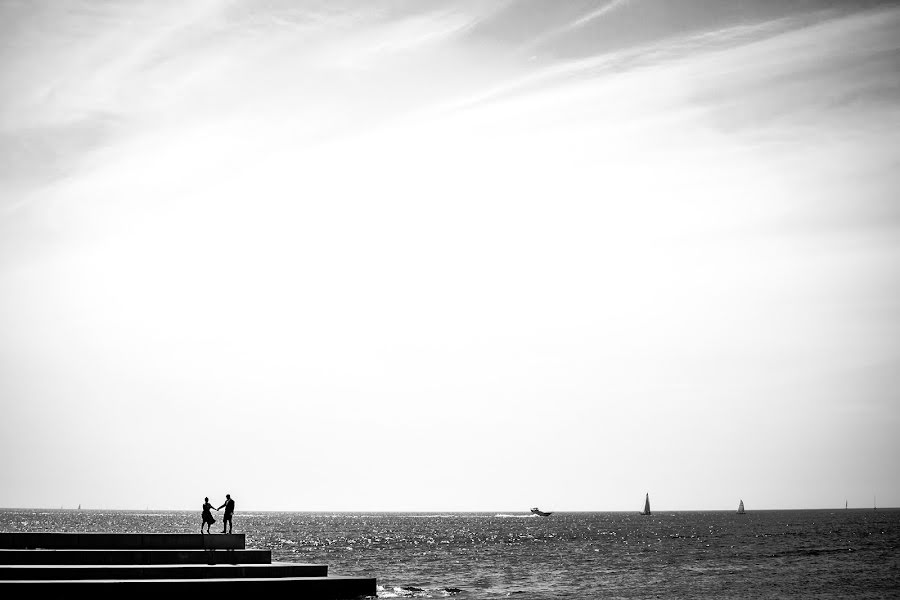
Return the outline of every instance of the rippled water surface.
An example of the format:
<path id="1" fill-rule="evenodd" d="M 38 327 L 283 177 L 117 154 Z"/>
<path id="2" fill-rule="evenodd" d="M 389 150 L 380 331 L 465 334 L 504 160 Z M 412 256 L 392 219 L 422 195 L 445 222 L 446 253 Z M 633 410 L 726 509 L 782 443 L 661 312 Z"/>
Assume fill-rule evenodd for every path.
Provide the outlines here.
<path id="1" fill-rule="evenodd" d="M 518 598 L 522 600 L 552 598 L 900 598 L 900 509 L 868 510 L 752 511 L 742 516 L 729 512 L 688 512 L 660 513 L 646 517 L 629 513 L 556 513 L 546 518 L 526 514 L 468 513 L 435 514 L 403 513 L 235 513 L 235 532 L 247 533 L 247 547 L 272 549 L 273 560 L 328 563 L 330 573 L 375 576 L 379 586 L 379 597 L 452 597 L 462 599 Z M 197 532 L 200 521 L 199 512 L 0 510 L 0 531 L 27 531 Z"/>

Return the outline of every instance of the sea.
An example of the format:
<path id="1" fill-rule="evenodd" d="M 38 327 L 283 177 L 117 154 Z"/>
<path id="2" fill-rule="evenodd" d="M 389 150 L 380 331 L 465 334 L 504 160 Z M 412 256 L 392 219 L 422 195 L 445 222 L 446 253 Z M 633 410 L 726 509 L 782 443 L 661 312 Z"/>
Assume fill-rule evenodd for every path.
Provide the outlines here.
<path id="1" fill-rule="evenodd" d="M 900 598 L 900 509 L 749 510 L 744 516 L 731 512 L 657 512 L 649 516 L 622 512 L 555 512 L 547 518 L 524 512 L 444 513 L 238 512 L 234 516 L 235 532 L 245 532 L 247 547 L 272 549 L 273 560 L 328 564 L 330 574 L 361 575 L 377 578 L 377 598 L 455 598 L 461 600 L 512 598 L 519 600 L 557 599 L 712 598 L 718 599 L 781 598 Z M 199 532 L 200 512 L 4 509 L 0 511 L 0 531 L 137 532 Z"/>

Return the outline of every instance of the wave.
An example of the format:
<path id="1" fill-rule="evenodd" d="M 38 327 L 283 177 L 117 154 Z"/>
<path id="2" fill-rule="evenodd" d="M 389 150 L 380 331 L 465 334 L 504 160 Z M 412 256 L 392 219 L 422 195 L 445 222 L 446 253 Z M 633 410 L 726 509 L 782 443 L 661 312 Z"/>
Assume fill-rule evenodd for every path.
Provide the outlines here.
<path id="1" fill-rule="evenodd" d="M 441 598 L 454 596 L 461 593 L 462 589 L 451 587 L 424 588 L 413 586 L 395 586 L 388 589 L 381 585 L 377 585 L 376 592 L 378 598 Z"/>
<path id="2" fill-rule="evenodd" d="M 538 515 L 532 513 L 526 514 L 511 514 L 499 513 L 494 515 L 495 518 L 538 518 Z"/>

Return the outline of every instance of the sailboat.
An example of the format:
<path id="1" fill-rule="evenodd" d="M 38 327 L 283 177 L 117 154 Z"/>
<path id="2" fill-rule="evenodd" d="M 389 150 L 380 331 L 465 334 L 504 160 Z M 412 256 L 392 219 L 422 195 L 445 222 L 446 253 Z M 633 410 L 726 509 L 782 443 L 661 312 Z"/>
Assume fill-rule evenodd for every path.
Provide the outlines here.
<path id="1" fill-rule="evenodd" d="M 649 493 L 647 493 L 645 499 L 645 503 L 643 511 L 639 514 L 644 515 L 651 515 L 649 500 Z"/>
<path id="2" fill-rule="evenodd" d="M 739 503 L 739 508 L 738 506 L 737 514 L 742 515 L 746 514 L 743 501 L 742 502 L 742 498 Z"/>

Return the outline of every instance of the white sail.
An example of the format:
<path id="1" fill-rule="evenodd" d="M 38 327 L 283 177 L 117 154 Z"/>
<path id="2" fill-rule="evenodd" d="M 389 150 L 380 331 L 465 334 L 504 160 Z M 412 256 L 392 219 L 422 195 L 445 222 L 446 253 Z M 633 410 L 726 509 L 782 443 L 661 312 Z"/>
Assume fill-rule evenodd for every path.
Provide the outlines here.
<path id="1" fill-rule="evenodd" d="M 741 500 L 740 500 L 738 509 L 737 514 L 745 514 L 745 510 L 743 501 Z"/>
<path id="2" fill-rule="evenodd" d="M 647 493 L 645 497 L 645 503 L 643 511 L 640 513 L 643 515 L 651 515 L 650 507 L 649 502 L 649 493 Z"/>

